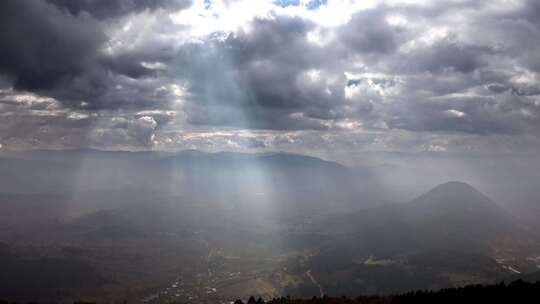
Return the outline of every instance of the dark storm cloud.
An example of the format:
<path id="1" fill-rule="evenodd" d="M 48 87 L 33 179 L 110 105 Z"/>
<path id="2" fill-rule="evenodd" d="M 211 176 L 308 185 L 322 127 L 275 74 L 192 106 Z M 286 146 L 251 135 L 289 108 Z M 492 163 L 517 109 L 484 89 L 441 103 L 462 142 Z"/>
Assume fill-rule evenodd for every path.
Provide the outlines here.
<path id="1" fill-rule="evenodd" d="M 190 104 L 186 107 L 189 122 L 196 124 L 284 130 L 309 129 L 324 130 L 329 126 L 324 122 L 358 114 L 345 109 L 366 109 L 366 104 L 361 101 L 350 105 L 345 98 L 344 91 L 347 80 L 340 69 L 342 64 L 337 58 L 344 50 L 340 47 L 318 47 L 309 42 L 306 37 L 309 32 L 316 28 L 312 22 L 296 17 L 277 16 L 272 19 L 254 19 L 249 32 L 239 32 L 222 41 L 214 41 L 205 45 L 191 44 L 182 48 L 175 65 L 178 69 L 178 77 L 186 79 L 191 97 Z M 359 32 L 367 30 L 363 27 Z"/>
<path id="2" fill-rule="evenodd" d="M 99 48 L 106 38 L 99 24 L 90 18 L 83 17 L 78 18 L 62 13 L 53 6 L 41 1 L 19 0 L 0 1 L 0 40 L 2 44 L 0 51 L 0 72 L 13 78 L 15 89 L 35 91 L 50 89 L 62 82 L 81 74 L 93 64 Z"/>
<path id="3" fill-rule="evenodd" d="M 105 57 L 101 59 L 101 63 L 106 67 L 112 71 L 118 74 L 124 75 L 128 77 L 136 79 L 146 76 L 150 76 L 154 75 L 155 71 L 151 69 L 144 67 L 141 63 L 140 58 L 131 54 L 124 55 L 114 56 Z"/>
<path id="4" fill-rule="evenodd" d="M 343 99 L 343 79 L 338 79 L 334 84 L 328 84 L 305 73 L 322 66 L 321 51 L 311 47 L 306 39 L 307 32 L 313 28 L 313 24 L 299 18 L 278 17 L 273 20 L 256 19 L 252 24 L 252 30 L 231 35 L 224 41 L 216 41 L 207 45 L 188 45 L 181 50 L 178 63 L 179 75 L 188 81 L 193 103 L 188 109 L 191 121 L 198 124 L 230 125 L 272 129 L 325 128 L 321 124 L 308 119 L 327 119 L 336 115 L 331 112 L 336 103 L 341 103 Z M 293 117 L 296 112 L 305 114 L 306 120 L 299 115 Z"/>
<path id="5" fill-rule="evenodd" d="M 90 109 L 144 108 L 145 106 L 163 102 L 163 96 L 156 94 L 155 89 L 162 84 L 157 76 L 157 72 L 144 66 L 143 62 L 158 62 L 166 59 L 170 51 L 159 41 L 150 45 L 145 45 L 125 52 L 112 54 L 104 53 L 109 37 L 105 33 L 109 24 L 98 21 L 88 14 L 72 14 L 58 6 L 44 1 L 14 0 L 0 1 L 0 40 L 2 44 L 0 51 L 0 72 L 17 91 L 28 91 L 55 98 L 68 107 L 79 107 L 84 103 Z M 148 7 L 150 9 L 174 3 L 170 1 L 66 1 L 64 4 L 98 12 L 110 5 L 121 8 L 123 13 Z"/>
<path id="6" fill-rule="evenodd" d="M 96 18 L 101 19 L 112 18 L 136 12 L 140 12 L 146 10 L 154 10 L 159 8 L 176 10 L 185 8 L 190 6 L 192 1 L 190 0 L 74 0 L 46 0 L 46 1 L 66 10 L 73 15 L 79 15 L 83 13 L 87 13 Z"/>
<path id="7" fill-rule="evenodd" d="M 422 72 L 428 72 L 437 74 L 449 71 L 454 71 L 462 73 L 471 73 L 488 64 L 487 58 L 484 57 L 494 52 L 490 47 L 486 46 L 469 45 L 456 41 L 452 38 L 448 38 L 438 42 L 429 48 L 424 48 L 400 58 L 398 65 L 402 67 L 403 71 Z M 400 71 L 398 66 L 397 71 Z"/>
<path id="8" fill-rule="evenodd" d="M 341 41 L 351 48 L 352 53 L 353 52 L 382 55 L 394 52 L 400 44 L 400 29 L 392 26 L 387 23 L 385 19 L 387 15 L 383 9 L 371 9 L 354 14 L 351 20 L 339 30 L 339 34 Z"/>
<path id="9" fill-rule="evenodd" d="M 525 3 L 521 11 L 521 16 L 525 18 L 524 19 L 538 27 L 539 25 L 540 27 L 540 21 L 538 17 L 540 16 L 540 2 L 533 0 L 524 0 Z"/>

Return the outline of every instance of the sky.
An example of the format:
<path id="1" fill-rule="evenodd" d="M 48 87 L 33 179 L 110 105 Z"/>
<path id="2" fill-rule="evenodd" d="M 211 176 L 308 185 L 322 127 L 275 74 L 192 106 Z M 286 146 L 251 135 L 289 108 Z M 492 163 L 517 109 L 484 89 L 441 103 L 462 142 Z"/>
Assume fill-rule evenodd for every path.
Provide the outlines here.
<path id="1" fill-rule="evenodd" d="M 461 156 L 538 155 L 540 146 L 540 0 L 441 0 L 437 1 L 415 0 L 203 0 L 1 0 L 0 5 L 0 150 L 61 149 L 94 148 L 108 150 L 142 150 L 175 151 L 184 150 L 257 152 L 282 151 L 314 155 L 354 164 L 362 153 L 448 154 Z"/>

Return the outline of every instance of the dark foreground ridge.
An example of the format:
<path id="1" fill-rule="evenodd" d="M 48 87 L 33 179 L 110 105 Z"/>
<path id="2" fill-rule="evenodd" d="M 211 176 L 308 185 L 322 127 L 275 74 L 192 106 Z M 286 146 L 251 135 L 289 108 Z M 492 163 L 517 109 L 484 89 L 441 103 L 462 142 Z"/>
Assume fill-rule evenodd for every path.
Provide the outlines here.
<path id="1" fill-rule="evenodd" d="M 493 285 L 469 285 L 464 287 L 444 289 L 437 291 L 417 291 L 395 296 L 362 296 L 354 298 L 340 297 L 314 297 L 311 299 L 292 299 L 288 297 L 284 298 L 273 299 L 265 304 L 374 304 L 418 304 L 427 303 L 431 304 L 435 303 L 439 304 L 450 303 L 454 304 L 461 303 L 540 303 L 540 281 L 533 283 L 526 282 L 522 280 L 517 280 L 509 284 L 501 283 Z M 257 300 L 250 298 L 246 304 L 260 304 L 264 303 L 261 299 Z M 243 304 L 242 300 L 237 300 L 234 304 Z"/>
<path id="2" fill-rule="evenodd" d="M 476 303 L 540 303 L 540 280 L 533 283 L 527 282 L 520 279 L 509 284 L 503 283 L 491 285 L 469 285 L 464 287 L 444 289 L 437 291 L 416 291 L 399 295 L 387 296 L 360 296 L 355 298 L 322 296 L 324 297 L 314 297 L 310 299 L 294 299 L 287 297 L 275 298 L 266 302 L 260 298 L 256 299 L 252 297 L 245 302 L 241 300 L 234 301 L 234 304 L 420 304 L 427 303 L 431 304 L 435 303 L 439 304 Z M 17 302 L 0 300 L 0 304 L 18 304 Z M 94 302 L 73 302 L 73 304 L 97 304 Z M 184 302 L 167 302 L 170 304 L 181 304 Z M 23 302 L 30 304 L 38 304 L 38 302 Z M 47 301 L 48 304 L 54 304 L 54 302 Z"/>

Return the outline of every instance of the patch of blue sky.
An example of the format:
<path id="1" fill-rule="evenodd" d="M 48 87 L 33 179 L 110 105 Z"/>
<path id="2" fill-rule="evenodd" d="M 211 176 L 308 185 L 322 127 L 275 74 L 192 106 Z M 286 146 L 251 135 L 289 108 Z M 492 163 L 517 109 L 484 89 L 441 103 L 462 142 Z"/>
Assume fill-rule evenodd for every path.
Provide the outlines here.
<path id="1" fill-rule="evenodd" d="M 310 1 L 306 4 L 306 8 L 309 10 L 314 10 L 318 8 L 323 5 L 325 5 L 327 4 L 327 0 L 313 0 L 311 1 Z"/>
<path id="2" fill-rule="evenodd" d="M 300 0 L 275 0 L 274 3 L 275 4 L 282 7 L 294 6 L 298 6 L 301 4 Z"/>
<path id="3" fill-rule="evenodd" d="M 298 6 L 302 5 L 302 1 L 298 0 L 275 0 L 274 3 L 275 4 L 282 7 L 294 6 Z M 311 0 L 305 4 L 306 8 L 310 10 L 314 10 L 321 6 L 321 5 L 325 5 L 327 2 L 327 0 Z"/>

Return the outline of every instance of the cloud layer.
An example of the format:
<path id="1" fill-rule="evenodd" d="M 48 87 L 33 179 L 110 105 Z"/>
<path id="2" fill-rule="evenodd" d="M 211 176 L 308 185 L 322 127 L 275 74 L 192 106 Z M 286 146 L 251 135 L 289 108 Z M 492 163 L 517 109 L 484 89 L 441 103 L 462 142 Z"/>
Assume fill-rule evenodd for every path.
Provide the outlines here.
<path id="1" fill-rule="evenodd" d="M 540 6 L 533 0 L 358 1 L 344 0 L 312 1 L 254 1 L 116 0 L 112 1 L 6 0 L 0 2 L 0 116 L 0 143 L 4 148 L 95 147 L 111 149 L 137 149 L 280 150 L 326 154 L 335 151 L 441 151 L 475 153 L 530 153 L 540 146 Z"/>

